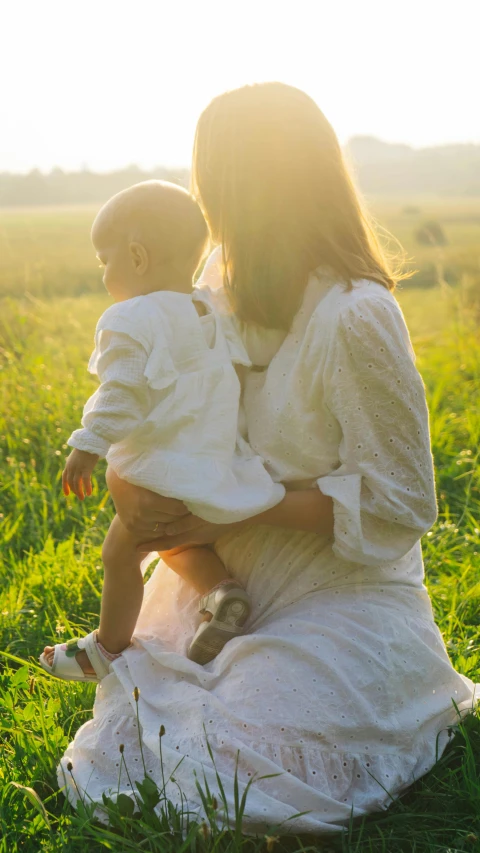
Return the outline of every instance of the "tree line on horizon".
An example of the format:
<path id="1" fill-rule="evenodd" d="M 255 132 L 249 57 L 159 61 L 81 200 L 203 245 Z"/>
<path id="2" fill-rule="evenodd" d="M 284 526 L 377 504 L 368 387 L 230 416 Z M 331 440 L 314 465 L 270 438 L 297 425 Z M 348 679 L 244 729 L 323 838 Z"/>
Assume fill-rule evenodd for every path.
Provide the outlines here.
<path id="1" fill-rule="evenodd" d="M 35 169 L 26 174 L 0 173 L 0 207 L 11 207 L 102 203 L 116 193 L 138 182 L 151 179 L 167 180 L 185 186 L 189 184 L 189 170 L 185 168 L 170 169 L 166 167 L 159 167 L 147 172 L 134 165 L 122 169 L 106 173 L 96 173 L 85 169 L 75 172 L 65 172 L 57 167 L 47 174 Z"/>
<path id="2" fill-rule="evenodd" d="M 351 139 L 346 147 L 346 154 L 362 190 L 373 195 L 400 195 L 407 196 L 427 194 L 434 194 L 442 196 L 460 196 L 471 197 L 480 196 L 480 144 L 469 143 L 445 145 L 416 149 L 406 145 L 387 143 L 370 136 L 359 136 Z"/>
<path id="3" fill-rule="evenodd" d="M 460 144 L 418 149 L 405 145 L 387 143 L 373 137 L 359 136 L 351 139 L 344 150 L 362 191 L 376 195 L 411 195 L 434 194 L 444 196 L 480 196 L 480 144 Z M 57 167 L 47 174 L 35 169 L 26 174 L 0 173 L 0 207 L 101 203 L 117 192 L 139 181 L 151 179 L 162 179 L 189 186 L 189 169 L 161 167 L 146 171 L 132 164 L 124 169 L 105 173 L 96 173 L 86 169 L 75 172 L 65 172 Z"/>

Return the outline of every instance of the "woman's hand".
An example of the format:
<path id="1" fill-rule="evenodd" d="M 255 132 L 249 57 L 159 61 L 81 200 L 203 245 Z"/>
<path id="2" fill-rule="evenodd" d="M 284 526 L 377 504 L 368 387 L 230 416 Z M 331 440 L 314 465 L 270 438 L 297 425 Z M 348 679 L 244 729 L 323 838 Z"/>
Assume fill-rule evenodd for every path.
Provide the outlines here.
<path id="1" fill-rule="evenodd" d="M 157 551 L 168 551 L 178 548 L 182 550 L 186 547 L 203 545 L 213 543 L 226 534 L 236 531 L 247 525 L 252 523 L 252 519 L 228 524 L 218 524 L 210 523 L 192 514 L 188 514 L 182 518 L 164 526 L 163 532 L 160 538 L 142 544 L 142 550 Z"/>
<path id="2" fill-rule="evenodd" d="M 182 501 L 161 496 L 149 490 L 131 484 L 123 480 L 109 467 L 106 476 L 107 486 L 111 494 L 118 515 L 122 523 L 129 532 L 140 538 L 144 538 L 153 535 L 162 536 L 166 525 L 191 515 Z"/>

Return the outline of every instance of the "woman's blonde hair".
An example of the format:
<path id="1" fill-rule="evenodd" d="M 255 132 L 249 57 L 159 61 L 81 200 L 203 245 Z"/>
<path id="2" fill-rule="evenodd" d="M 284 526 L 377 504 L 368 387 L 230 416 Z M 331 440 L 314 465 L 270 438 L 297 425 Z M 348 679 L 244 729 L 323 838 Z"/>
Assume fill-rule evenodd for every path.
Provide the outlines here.
<path id="1" fill-rule="evenodd" d="M 224 93 L 214 99 L 202 113 L 197 126 L 193 156 L 192 191 L 202 206 L 214 242 L 222 245 L 225 285 L 233 307 L 240 319 L 267 327 L 288 329 L 300 305 L 309 272 L 323 266 L 349 287 L 358 279 L 374 280 L 392 291 L 401 276 L 391 269 L 348 173 L 338 140 L 331 126 L 315 102 L 304 92 L 288 85 L 274 82 L 250 85 Z"/>

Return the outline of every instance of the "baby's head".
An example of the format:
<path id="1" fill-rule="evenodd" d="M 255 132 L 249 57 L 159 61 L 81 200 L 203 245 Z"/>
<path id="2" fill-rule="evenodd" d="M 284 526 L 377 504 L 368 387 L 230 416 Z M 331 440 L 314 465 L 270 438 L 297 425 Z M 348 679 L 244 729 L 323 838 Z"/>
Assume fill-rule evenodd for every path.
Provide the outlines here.
<path id="1" fill-rule="evenodd" d="M 175 184 L 154 180 L 134 185 L 112 197 L 99 212 L 92 226 L 91 238 L 98 258 L 105 268 L 103 280 L 106 288 L 116 301 L 120 301 L 157 290 L 175 290 L 185 292 L 191 290 L 192 280 L 206 247 L 208 231 L 204 218 L 196 201 L 187 191 Z"/>

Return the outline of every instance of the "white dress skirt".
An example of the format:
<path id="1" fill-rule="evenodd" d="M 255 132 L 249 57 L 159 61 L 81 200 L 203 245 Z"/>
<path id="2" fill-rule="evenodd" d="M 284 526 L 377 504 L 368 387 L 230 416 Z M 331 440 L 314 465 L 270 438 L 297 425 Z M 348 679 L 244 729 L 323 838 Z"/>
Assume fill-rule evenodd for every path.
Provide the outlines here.
<path id="1" fill-rule="evenodd" d="M 261 833 L 276 823 L 284 833 L 318 833 L 342 829 L 352 817 L 386 808 L 399 793 L 429 770 L 443 751 L 459 714 L 471 710 L 477 697 L 475 684 L 452 668 L 425 589 L 420 537 L 432 526 L 437 513 L 425 394 L 399 304 L 386 289 L 372 282 L 358 282 L 351 291 L 319 274 L 312 275 L 295 322 L 266 369 L 249 371 L 244 396 L 250 444 L 277 482 L 312 485 L 333 498 L 335 524 L 332 538 L 257 525 L 223 538 L 216 547 L 230 574 L 244 584 L 254 603 L 246 634 L 229 642 L 215 660 L 203 667 L 187 659 L 185 650 L 198 623 L 196 595 L 161 561 L 146 585 L 145 597 L 132 648 L 112 664 L 112 672 L 98 685 L 93 718 L 80 728 L 61 761 L 57 777 L 74 805 L 80 794 L 101 804 L 102 793 L 132 792 L 125 771 L 119 779 L 120 743 L 132 780 L 141 780 L 144 773 L 139 745 L 141 739 L 148 774 L 162 786 L 159 731 L 163 724 L 162 754 L 169 798 L 180 804 L 179 785 L 192 816 L 203 814 L 195 780 L 206 780 L 218 799 L 218 772 L 233 816 L 235 772 L 242 790 L 251 781 L 244 821 L 246 833 Z M 134 687 L 139 690 L 137 727 Z"/>

